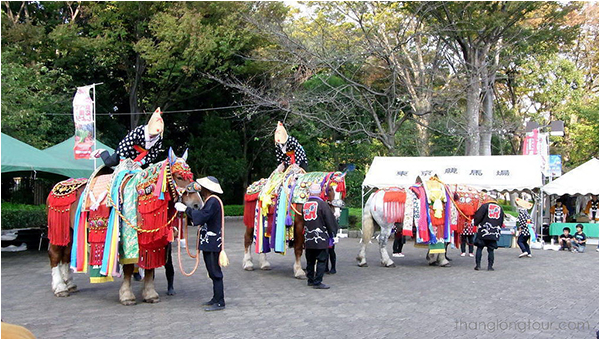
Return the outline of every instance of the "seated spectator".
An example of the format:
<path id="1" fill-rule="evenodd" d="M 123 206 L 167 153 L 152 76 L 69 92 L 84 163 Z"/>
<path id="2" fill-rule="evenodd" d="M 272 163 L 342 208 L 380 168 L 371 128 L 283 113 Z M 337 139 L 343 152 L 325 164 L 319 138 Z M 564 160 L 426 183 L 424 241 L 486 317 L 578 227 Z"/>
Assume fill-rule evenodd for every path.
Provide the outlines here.
<path id="1" fill-rule="evenodd" d="M 563 233 L 559 238 L 559 242 L 560 246 L 559 250 L 565 250 L 572 251 L 572 242 L 573 237 L 570 233 L 570 228 L 567 227 L 563 229 Z"/>
<path id="2" fill-rule="evenodd" d="M 553 223 L 565 223 L 568 213 L 569 213 L 567 207 L 563 204 L 561 199 L 557 199 L 555 205 L 550 208 L 551 217 Z"/>
<path id="3" fill-rule="evenodd" d="M 572 241 L 572 247 L 576 248 L 575 249 L 574 252 L 578 252 L 583 253 L 585 249 L 586 245 L 586 236 L 583 231 L 583 225 L 581 224 L 577 224 L 576 227 L 577 232 L 574 235 L 574 237 Z"/>

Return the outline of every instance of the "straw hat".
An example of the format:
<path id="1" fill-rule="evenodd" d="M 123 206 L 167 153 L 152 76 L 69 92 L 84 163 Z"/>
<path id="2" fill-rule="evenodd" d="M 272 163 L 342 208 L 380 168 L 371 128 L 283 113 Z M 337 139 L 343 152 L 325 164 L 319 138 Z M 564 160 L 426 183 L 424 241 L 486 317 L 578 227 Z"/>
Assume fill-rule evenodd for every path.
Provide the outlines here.
<path id="1" fill-rule="evenodd" d="M 221 187 L 217 178 L 213 176 L 206 176 L 208 177 L 201 178 L 195 181 L 202 187 L 205 188 L 214 193 L 220 194 L 224 193 Z"/>
<path id="2" fill-rule="evenodd" d="M 532 203 L 520 198 L 516 198 L 515 202 L 519 207 L 529 210 L 527 209 L 531 209 L 533 206 L 533 204 Z"/>
<path id="3" fill-rule="evenodd" d="M 288 139 L 288 135 L 286 130 L 282 123 L 279 121 L 276 128 L 274 138 L 275 138 L 275 142 L 280 144 L 284 144 L 286 143 Z"/>
<path id="4" fill-rule="evenodd" d="M 150 135 L 155 136 L 159 134 L 162 134 L 164 129 L 164 123 L 162 118 L 161 115 L 160 107 L 158 107 L 154 112 L 150 119 L 148 123 L 148 131 Z"/>

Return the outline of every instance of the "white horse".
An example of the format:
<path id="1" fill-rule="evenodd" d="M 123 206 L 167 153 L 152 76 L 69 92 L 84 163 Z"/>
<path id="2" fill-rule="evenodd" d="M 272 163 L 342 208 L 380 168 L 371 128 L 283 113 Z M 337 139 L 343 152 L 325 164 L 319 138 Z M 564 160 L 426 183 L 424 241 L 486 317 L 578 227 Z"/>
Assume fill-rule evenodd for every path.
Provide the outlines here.
<path id="1" fill-rule="evenodd" d="M 362 216 L 362 238 L 360 242 L 360 250 L 356 259 L 360 267 L 367 267 L 366 252 L 367 246 L 371 241 L 376 227 L 380 227 L 380 233 L 377 239 L 379 246 L 381 265 L 385 267 L 396 267 L 393 261 L 389 256 L 386 246 L 393 229 L 396 221 L 390 221 L 386 218 L 384 209 L 385 204 L 384 200 L 385 190 L 380 190 L 370 195 L 363 209 Z M 449 262 L 444 253 L 438 253 L 436 254 L 427 254 L 427 259 L 430 265 L 449 266 Z M 412 215 L 408 213 L 407 220 L 412 223 Z M 405 211 L 411 211 L 412 206 L 406 206 Z M 406 201 L 412 201 L 411 196 L 408 196 Z M 406 190 L 407 195 L 412 190 Z M 403 222 L 403 217 L 401 220 L 397 222 Z"/>

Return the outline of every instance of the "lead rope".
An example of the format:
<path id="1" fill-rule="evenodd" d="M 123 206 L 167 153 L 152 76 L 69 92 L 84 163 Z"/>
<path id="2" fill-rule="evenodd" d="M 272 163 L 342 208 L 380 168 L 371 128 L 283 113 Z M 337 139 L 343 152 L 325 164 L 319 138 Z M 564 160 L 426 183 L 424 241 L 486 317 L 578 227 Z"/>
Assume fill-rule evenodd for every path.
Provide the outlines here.
<path id="1" fill-rule="evenodd" d="M 212 195 L 206 199 L 206 203 L 210 198 L 214 198 L 219 201 L 219 202 L 221 206 L 221 250 L 219 256 L 219 266 L 224 267 L 228 266 L 229 262 L 228 258 L 224 249 L 224 222 L 225 224 L 224 215 L 224 206 L 221 199 L 218 196 Z"/>
<path id="2" fill-rule="evenodd" d="M 186 273 L 183 268 L 181 260 L 181 237 L 179 237 L 178 242 L 178 256 L 179 268 L 183 275 L 188 277 L 194 274 L 197 269 L 199 265 L 199 249 L 195 257 L 191 257 L 195 259 L 195 265 L 193 269 L 190 273 Z M 183 234 L 182 225 L 183 218 L 182 216 L 178 218 L 178 228 L 181 236 Z M 187 237 L 188 239 L 188 228 L 186 220 L 185 222 L 185 236 L 186 242 L 188 242 Z M 198 234 L 196 249 L 200 248 L 199 247 L 199 236 Z M 193 256 L 189 252 L 188 244 L 186 244 L 186 249 L 189 255 L 189 256 Z"/>

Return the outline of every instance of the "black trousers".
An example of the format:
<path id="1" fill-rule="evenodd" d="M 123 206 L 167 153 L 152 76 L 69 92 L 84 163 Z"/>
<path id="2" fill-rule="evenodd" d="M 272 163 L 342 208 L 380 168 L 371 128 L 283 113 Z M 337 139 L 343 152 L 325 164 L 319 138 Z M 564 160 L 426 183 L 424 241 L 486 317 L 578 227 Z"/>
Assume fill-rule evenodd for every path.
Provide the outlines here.
<path id="1" fill-rule="evenodd" d="M 473 248 L 474 235 L 461 235 L 461 243 L 460 241 L 461 252 L 464 253 L 466 252 L 466 244 L 468 244 L 468 250 L 470 254 L 472 254 L 474 249 Z"/>
<path id="2" fill-rule="evenodd" d="M 476 252 L 475 257 L 476 266 L 480 267 L 481 263 L 482 255 L 482 251 L 485 247 L 487 248 L 488 256 L 488 268 L 493 267 L 494 261 L 494 250 L 498 247 L 497 245 L 497 241 L 489 240 L 479 240 L 477 244 L 477 248 Z"/>
<path id="3" fill-rule="evenodd" d="M 307 278 L 309 283 L 313 283 L 315 285 L 319 285 L 322 281 L 324 274 L 328 257 L 328 249 L 306 249 L 307 271 Z"/>
<path id="4" fill-rule="evenodd" d="M 405 236 L 402 235 L 400 229 L 398 229 L 399 235 L 396 232 L 395 238 L 393 244 L 393 253 L 402 253 L 403 246 L 405 243 Z"/>
<path id="5" fill-rule="evenodd" d="M 530 238 L 531 237 L 527 235 L 527 236 L 520 234 L 517 241 L 518 245 L 523 253 L 531 254 L 530 246 L 528 242 Z"/>
<path id="6" fill-rule="evenodd" d="M 336 257 L 335 246 L 333 245 L 332 247 L 328 248 L 328 253 L 329 257 L 325 266 L 325 272 L 331 271 L 335 271 L 336 273 Z M 329 259 L 331 266 L 329 270 L 329 262 L 328 264 Z"/>
<path id="7" fill-rule="evenodd" d="M 172 259 L 172 244 L 169 242 L 166 247 L 166 259 L 165 270 L 167 281 L 168 286 L 168 290 L 170 290 L 173 288 L 174 280 L 174 269 Z"/>
<path id="8" fill-rule="evenodd" d="M 224 293 L 224 289 L 223 274 L 220 266 L 218 262 L 220 252 L 203 251 L 203 255 L 205 263 L 209 276 L 213 282 L 213 296 L 211 300 L 213 303 L 217 303 L 221 306 L 225 305 Z"/>
<path id="9" fill-rule="evenodd" d="M 108 151 L 103 151 L 100 155 L 106 167 L 112 167 L 118 165 L 120 161 L 120 157 L 115 151 L 115 153 L 111 155 Z"/>

